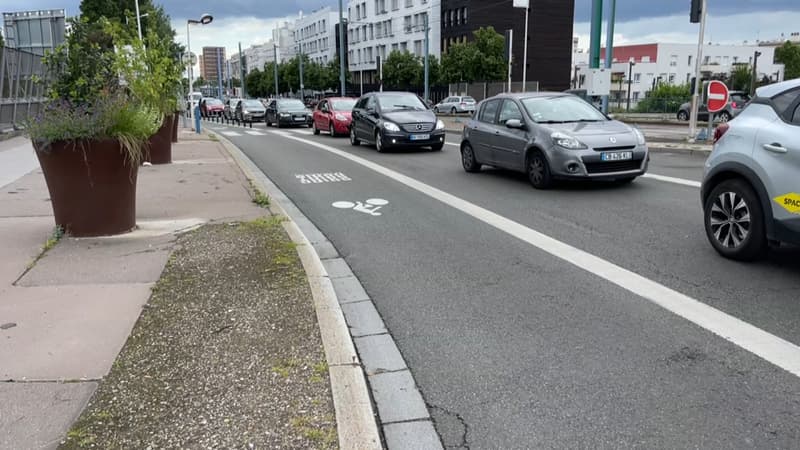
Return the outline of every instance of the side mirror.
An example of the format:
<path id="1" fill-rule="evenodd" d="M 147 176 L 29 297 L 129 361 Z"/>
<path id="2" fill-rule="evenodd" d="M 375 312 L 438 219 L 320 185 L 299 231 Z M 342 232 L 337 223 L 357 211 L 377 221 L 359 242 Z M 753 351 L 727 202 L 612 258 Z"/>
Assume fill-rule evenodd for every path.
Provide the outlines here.
<path id="1" fill-rule="evenodd" d="M 517 119 L 510 119 L 506 121 L 506 127 L 513 129 L 524 129 L 525 125 L 521 120 Z"/>
<path id="2" fill-rule="evenodd" d="M 615 114 L 608 114 L 607 117 L 612 120 L 615 120 Z"/>
<path id="3" fill-rule="evenodd" d="M 367 108 L 366 111 L 367 114 L 373 116 L 377 116 L 377 112 L 375 108 Z"/>

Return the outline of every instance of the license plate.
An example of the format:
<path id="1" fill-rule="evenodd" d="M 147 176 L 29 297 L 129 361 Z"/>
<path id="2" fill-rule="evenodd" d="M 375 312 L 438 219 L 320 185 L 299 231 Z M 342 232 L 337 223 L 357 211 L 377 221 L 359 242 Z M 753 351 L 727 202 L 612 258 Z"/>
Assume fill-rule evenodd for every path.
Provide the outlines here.
<path id="1" fill-rule="evenodd" d="M 601 161 L 618 161 L 631 160 L 633 156 L 633 152 L 605 152 L 601 154 Z"/>
<path id="2" fill-rule="evenodd" d="M 297 121 L 304 121 L 306 120 L 305 117 L 295 117 L 294 120 Z"/>
<path id="3" fill-rule="evenodd" d="M 411 135 L 410 136 L 410 140 L 414 141 L 419 140 L 428 140 L 430 139 L 430 135 L 428 134 L 413 134 Z"/>

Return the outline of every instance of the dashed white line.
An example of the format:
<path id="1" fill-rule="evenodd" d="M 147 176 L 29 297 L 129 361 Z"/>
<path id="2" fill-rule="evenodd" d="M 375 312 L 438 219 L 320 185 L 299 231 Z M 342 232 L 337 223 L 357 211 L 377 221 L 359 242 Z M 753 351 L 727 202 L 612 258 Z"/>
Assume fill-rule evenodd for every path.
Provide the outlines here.
<path id="1" fill-rule="evenodd" d="M 699 188 L 701 187 L 701 182 L 697 182 L 697 181 L 679 178 L 660 175 L 649 173 L 643 175 L 644 178 L 648 178 L 664 182 Z"/>
<path id="2" fill-rule="evenodd" d="M 275 134 L 321 149 L 354 162 L 439 201 L 571 264 L 621 287 L 727 340 L 796 376 L 800 376 L 800 347 L 750 324 L 638 274 L 525 226 L 486 209 L 412 178 L 368 160 L 330 146 L 301 138 L 281 131 Z"/>
<path id="3" fill-rule="evenodd" d="M 258 136 L 264 136 L 265 134 L 264 132 L 253 130 L 245 130 L 245 133 L 249 135 Z"/>
<path id="4" fill-rule="evenodd" d="M 241 134 L 235 131 L 220 131 L 220 133 L 226 136 L 236 137 L 237 136 L 241 136 Z"/>

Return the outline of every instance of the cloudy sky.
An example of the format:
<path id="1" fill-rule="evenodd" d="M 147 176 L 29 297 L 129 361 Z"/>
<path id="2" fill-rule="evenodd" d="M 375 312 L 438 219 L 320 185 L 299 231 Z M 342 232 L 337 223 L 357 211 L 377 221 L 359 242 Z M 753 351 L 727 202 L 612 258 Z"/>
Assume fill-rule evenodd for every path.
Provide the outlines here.
<path id="1" fill-rule="evenodd" d="M 205 12 L 212 14 L 215 18 L 211 26 L 195 27 L 191 30 L 192 47 L 196 49 L 203 46 L 222 45 L 228 49 L 228 55 L 235 53 L 239 41 L 243 47 L 268 41 L 272 29 L 278 22 L 294 19 L 301 10 L 307 13 L 325 6 L 339 7 L 337 0 L 154 0 L 164 6 L 172 18 L 180 41 L 185 43 L 187 18 L 196 17 Z M 800 6 L 797 0 L 708 0 L 710 16 L 706 38 L 716 43 L 741 43 L 746 40 L 751 42 L 757 39 L 771 39 L 800 30 Z M 617 0 L 617 25 L 615 31 L 615 44 L 658 42 L 683 43 L 696 43 L 698 26 L 688 22 L 688 0 Z M 1 0 L 0 12 L 36 9 L 67 8 L 67 15 L 78 14 L 80 0 Z M 588 47 L 589 24 L 591 0 L 574 0 L 576 6 L 574 34 L 581 37 L 581 47 Z M 511 0 L 504 0 L 510 7 Z"/>

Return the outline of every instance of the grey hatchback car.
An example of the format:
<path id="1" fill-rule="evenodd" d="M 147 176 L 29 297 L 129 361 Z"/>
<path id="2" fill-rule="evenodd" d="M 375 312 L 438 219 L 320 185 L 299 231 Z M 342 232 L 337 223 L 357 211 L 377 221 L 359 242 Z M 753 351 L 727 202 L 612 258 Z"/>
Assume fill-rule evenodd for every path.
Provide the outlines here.
<path id="1" fill-rule="evenodd" d="M 476 113 L 465 125 L 461 145 L 462 166 L 468 172 L 478 172 L 484 164 L 526 173 L 533 186 L 538 189 L 546 189 L 557 179 L 615 180 L 626 183 L 645 173 L 649 162 L 649 153 L 643 134 L 637 129 L 607 117 L 587 102 L 572 94 L 552 92 L 502 94 L 483 101 L 479 104 Z"/>

